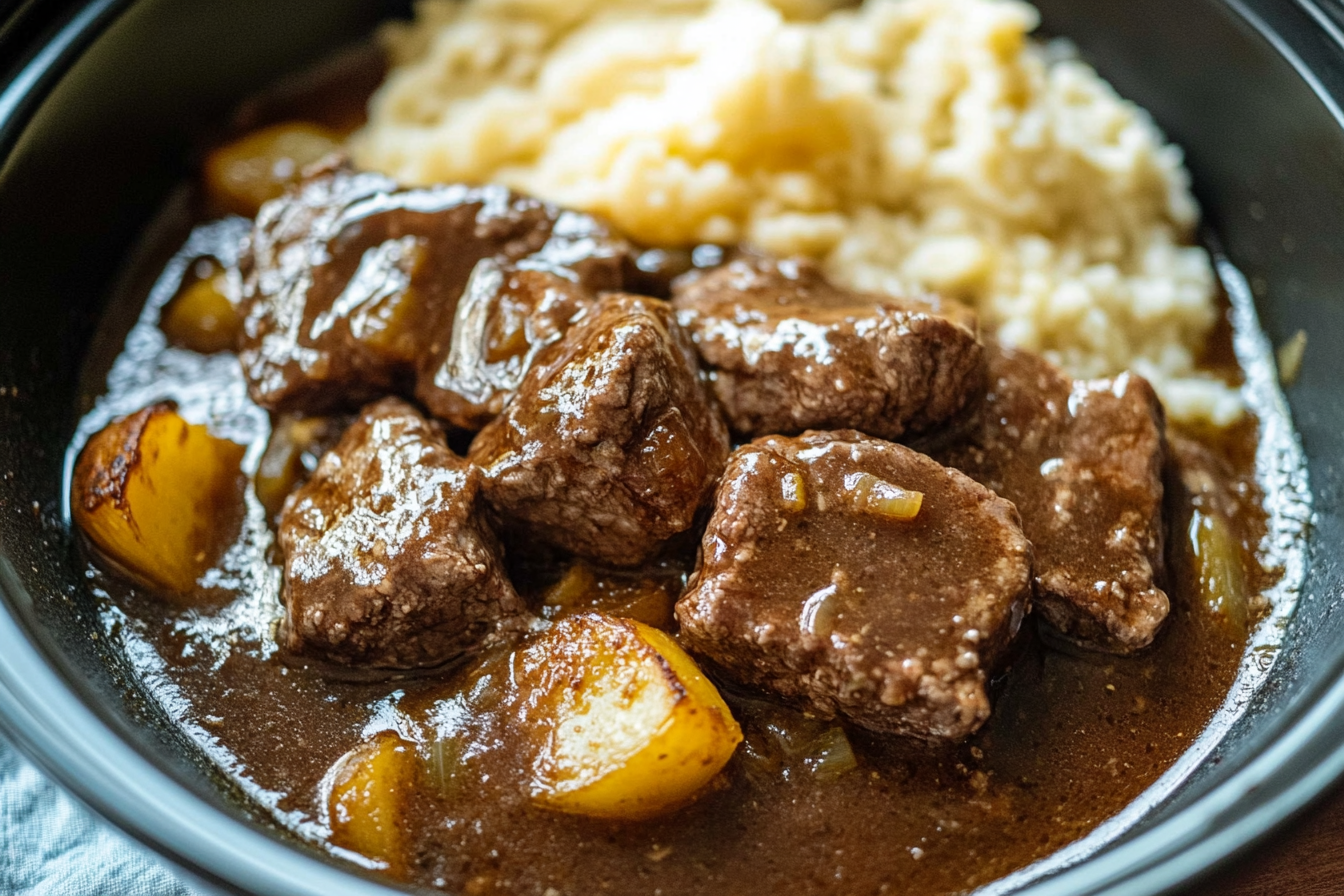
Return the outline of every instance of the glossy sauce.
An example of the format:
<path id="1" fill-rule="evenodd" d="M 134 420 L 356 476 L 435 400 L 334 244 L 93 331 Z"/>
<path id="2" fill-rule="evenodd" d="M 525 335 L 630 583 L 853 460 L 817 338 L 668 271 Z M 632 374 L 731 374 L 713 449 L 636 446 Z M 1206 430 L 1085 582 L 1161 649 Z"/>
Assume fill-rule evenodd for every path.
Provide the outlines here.
<path id="1" fill-rule="evenodd" d="M 1036 640 L 1032 620 L 1010 669 L 994 686 L 994 713 L 982 729 L 960 745 L 938 746 L 850 730 L 857 768 L 821 775 L 807 753 L 772 755 L 761 744 L 814 740 L 818 723 L 723 687 L 748 740 L 698 802 L 662 820 L 617 824 L 548 812 L 534 805 L 522 784 L 522 748 L 511 740 L 512 696 L 506 683 L 507 654 L 491 654 L 475 664 L 435 675 L 369 682 L 332 679 L 317 668 L 283 657 L 275 641 L 280 576 L 266 510 L 248 489 L 248 514 L 238 541 L 208 578 L 219 599 L 193 609 L 173 608 L 90 567 L 88 581 L 102 603 L 105 629 L 140 675 L 140 685 L 206 757 L 287 830 L 348 859 L 376 868 L 385 865 L 331 845 L 323 779 L 336 761 L 370 737 L 388 730 L 416 745 L 420 778 L 401 823 L 410 836 L 405 858 L 386 869 L 406 881 L 467 894 L 655 894 L 898 893 L 919 896 L 966 891 L 1020 869 L 1078 840 L 1140 796 L 1184 755 L 1220 710 L 1226 717 L 1234 681 L 1253 687 L 1264 678 L 1246 636 L 1198 600 L 1199 584 L 1187 537 L 1192 501 L 1169 487 L 1171 616 L 1152 648 L 1128 658 L 1061 652 Z M 148 240 L 147 259 L 183 245 L 148 291 L 132 287 L 115 299 L 100 349 L 102 357 L 118 354 L 105 380 L 96 366 L 90 370 L 90 393 L 101 396 L 78 430 L 70 456 L 107 421 L 164 397 L 177 400 L 183 415 L 247 446 L 244 470 L 255 473 L 271 427 L 266 415 L 249 402 L 237 359 L 229 354 L 202 356 L 168 346 L 156 325 L 158 313 L 203 256 L 230 266 L 246 221 L 231 219 L 198 227 L 182 242 L 192 203 L 169 207 Z M 1273 586 L 1285 559 L 1271 552 L 1301 506 L 1276 490 L 1266 519 L 1256 476 L 1257 428 L 1253 420 L 1223 434 L 1193 433 L 1213 459 L 1222 494 L 1235 496 L 1235 526 L 1252 592 Z M 537 611 L 565 573 L 565 565 L 526 545 L 511 545 L 508 560 L 519 590 Z M 619 582 L 681 583 L 694 555 L 684 545 L 670 549 L 642 574 L 623 573 L 606 591 L 628 595 Z M 114 321 L 143 304 L 145 310 L 123 343 Z M 453 772 L 445 776 L 442 743 L 453 743 Z"/>

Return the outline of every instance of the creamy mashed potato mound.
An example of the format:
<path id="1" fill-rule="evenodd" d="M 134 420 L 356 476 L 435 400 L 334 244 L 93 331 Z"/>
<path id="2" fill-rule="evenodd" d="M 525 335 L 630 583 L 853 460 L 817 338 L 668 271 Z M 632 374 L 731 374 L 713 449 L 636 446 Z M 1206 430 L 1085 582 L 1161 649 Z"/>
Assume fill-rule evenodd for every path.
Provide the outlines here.
<path id="1" fill-rule="evenodd" d="M 1031 39 L 1038 13 L 1017 0 L 869 0 L 857 6 L 806 0 L 423 0 L 413 23 L 390 26 L 383 34 L 395 64 L 353 146 L 357 162 L 413 184 L 455 180 L 499 181 L 550 200 L 606 216 L 635 239 L 651 245 L 749 242 L 775 254 L 816 256 L 836 280 L 864 289 L 901 293 L 927 288 L 974 304 L 986 330 L 1007 343 L 1041 352 L 1077 376 L 1103 376 L 1131 368 L 1153 380 L 1173 418 L 1228 423 L 1242 413 L 1238 389 L 1195 371 L 1197 356 L 1216 317 L 1214 274 L 1206 252 L 1188 244 L 1198 216 L 1179 148 L 1166 143 L 1153 122 L 1062 46 Z"/>

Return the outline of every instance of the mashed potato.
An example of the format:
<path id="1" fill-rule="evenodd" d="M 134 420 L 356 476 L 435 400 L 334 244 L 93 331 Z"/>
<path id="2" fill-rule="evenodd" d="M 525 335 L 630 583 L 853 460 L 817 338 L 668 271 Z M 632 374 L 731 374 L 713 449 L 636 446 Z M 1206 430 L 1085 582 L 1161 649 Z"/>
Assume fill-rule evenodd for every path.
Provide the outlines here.
<path id="1" fill-rule="evenodd" d="M 816 256 L 836 280 L 861 288 L 899 293 L 924 287 L 966 300 L 979 309 L 985 328 L 1005 342 L 1042 352 L 1077 376 L 1101 376 L 1132 368 L 1153 380 L 1174 418 L 1228 423 L 1242 412 L 1237 388 L 1195 372 L 1195 360 L 1216 317 L 1214 276 L 1206 253 L 1188 244 L 1198 214 L 1178 149 L 1166 143 L 1149 118 L 1060 46 L 1031 40 L 1037 12 L 1016 0 L 870 0 L 857 7 L 807 0 L 423 0 L 415 22 L 385 32 L 395 68 L 372 102 L 369 124 L 354 140 L 357 161 L 413 184 L 449 180 L 500 181 L 554 201 L 607 216 L 638 241 L 657 245 L 747 241 L 773 253 Z"/>

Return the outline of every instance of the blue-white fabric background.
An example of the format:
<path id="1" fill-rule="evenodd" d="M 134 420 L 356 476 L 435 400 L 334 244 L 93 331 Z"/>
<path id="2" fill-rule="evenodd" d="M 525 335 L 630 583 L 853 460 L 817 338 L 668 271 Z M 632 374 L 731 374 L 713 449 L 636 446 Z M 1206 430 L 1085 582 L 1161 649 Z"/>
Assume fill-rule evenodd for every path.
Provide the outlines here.
<path id="1" fill-rule="evenodd" d="M 196 892 L 177 879 L 174 874 L 145 849 L 102 822 L 45 777 L 4 740 L 0 739 L 0 896 L 197 896 Z"/>

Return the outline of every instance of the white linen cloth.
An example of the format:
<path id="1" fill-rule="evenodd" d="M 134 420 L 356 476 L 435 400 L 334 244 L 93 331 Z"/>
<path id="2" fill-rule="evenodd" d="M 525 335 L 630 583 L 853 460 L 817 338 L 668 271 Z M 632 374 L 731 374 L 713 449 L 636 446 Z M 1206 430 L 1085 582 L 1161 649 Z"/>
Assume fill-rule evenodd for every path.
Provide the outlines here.
<path id="1" fill-rule="evenodd" d="M 0 894 L 7 896 L 200 896 L 146 849 L 110 827 L 45 777 L 4 740 L 0 738 Z"/>

